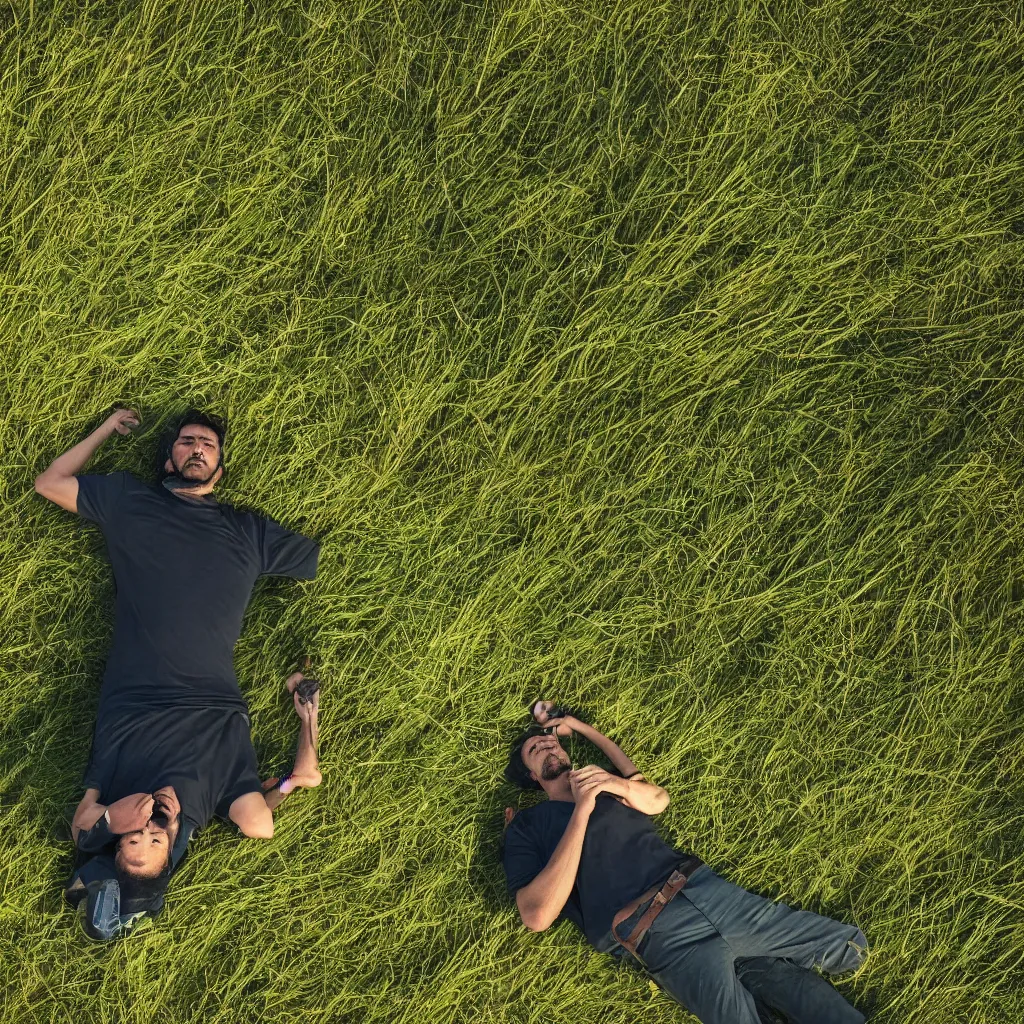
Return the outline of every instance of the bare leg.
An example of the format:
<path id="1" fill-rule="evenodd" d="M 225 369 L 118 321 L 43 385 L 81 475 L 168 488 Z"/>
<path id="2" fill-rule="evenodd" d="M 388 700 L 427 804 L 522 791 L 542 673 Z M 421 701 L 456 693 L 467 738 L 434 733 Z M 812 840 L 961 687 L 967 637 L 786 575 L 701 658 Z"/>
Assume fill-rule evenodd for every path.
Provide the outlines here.
<path id="1" fill-rule="evenodd" d="M 304 677 L 301 672 L 294 672 L 286 681 L 285 685 L 293 700 L 293 704 L 300 723 L 297 747 L 293 770 L 283 783 L 278 784 L 278 779 L 268 780 L 264 796 L 268 807 L 273 810 L 280 804 L 288 793 L 297 788 L 314 788 L 320 784 L 322 778 L 318 765 L 318 710 L 319 690 L 304 705 L 300 701 L 295 689 Z"/>

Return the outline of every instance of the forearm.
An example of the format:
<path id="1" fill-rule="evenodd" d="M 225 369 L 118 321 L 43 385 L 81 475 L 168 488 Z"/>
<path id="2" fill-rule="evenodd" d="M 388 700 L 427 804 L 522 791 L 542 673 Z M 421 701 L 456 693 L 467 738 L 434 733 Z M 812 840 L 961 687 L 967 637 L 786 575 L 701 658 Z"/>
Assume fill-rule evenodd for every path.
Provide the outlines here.
<path id="1" fill-rule="evenodd" d="M 574 719 L 573 731 L 598 747 L 606 757 L 610 760 L 617 772 L 626 778 L 638 773 L 637 767 L 625 754 L 617 744 L 588 724 Z"/>
<path id="2" fill-rule="evenodd" d="M 568 826 L 546 866 L 531 883 L 519 890 L 516 895 L 516 902 L 524 925 L 531 931 L 542 931 L 548 928 L 557 918 L 571 894 L 576 878 L 589 815 L 577 805 L 572 815 Z"/>
<path id="3" fill-rule="evenodd" d="M 72 821 L 72 841 L 77 845 L 79 835 L 83 832 L 89 832 L 107 809 L 105 805 L 99 803 L 99 790 L 95 788 L 89 788 L 86 792 L 75 811 Z"/>
<path id="4" fill-rule="evenodd" d="M 670 797 L 666 790 L 641 778 L 623 779 L 623 792 L 619 794 L 627 805 L 645 814 L 656 815 L 666 809 L 670 802 Z"/>
<path id="5" fill-rule="evenodd" d="M 98 449 L 114 432 L 114 428 L 109 423 L 104 423 L 71 449 L 57 458 L 36 480 L 41 480 L 74 476 L 81 472 Z"/>
<path id="6" fill-rule="evenodd" d="M 653 815 L 661 813 L 668 805 L 670 801 L 669 794 L 662 788 L 646 781 L 633 762 L 621 749 L 618 745 L 588 724 L 573 720 L 573 731 L 598 747 L 609 759 L 622 778 L 612 792 L 619 797 L 629 806 L 646 814 Z"/>

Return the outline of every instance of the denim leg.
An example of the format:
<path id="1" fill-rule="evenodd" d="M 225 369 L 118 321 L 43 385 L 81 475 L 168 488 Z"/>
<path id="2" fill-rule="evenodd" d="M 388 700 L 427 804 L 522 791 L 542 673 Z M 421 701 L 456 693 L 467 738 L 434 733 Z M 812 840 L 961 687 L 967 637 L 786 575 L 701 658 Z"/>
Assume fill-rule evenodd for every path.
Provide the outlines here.
<path id="1" fill-rule="evenodd" d="M 734 967 L 735 954 L 729 944 L 689 902 L 677 896 L 660 913 L 638 950 L 649 973 L 663 989 L 696 1016 L 704 1024 L 761 1024 L 753 997 L 738 981 Z"/>
<path id="2" fill-rule="evenodd" d="M 860 929 L 808 911 L 798 911 L 755 895 L 722 879 L 705 867 L 695 873 L 682 894 L 702 912 L 732 947 L 737 957 L 773 957 L 790 959 L 803 968 L 815 966 L 830 974 L 838 974 L 858 968 L 866 956 L 867 940 Z"/>
<path id="3" fill-rule="evenodd" d="M 814 971 L 800 967 L 790 961 L 773 957 L 739 958 L 734 965 L 740 982 L 754 995 L 756 1001 L 783 1015 L 790 1024 L 864 1024 L 865 1017 L 850 1005 L 830 983 Z"/>

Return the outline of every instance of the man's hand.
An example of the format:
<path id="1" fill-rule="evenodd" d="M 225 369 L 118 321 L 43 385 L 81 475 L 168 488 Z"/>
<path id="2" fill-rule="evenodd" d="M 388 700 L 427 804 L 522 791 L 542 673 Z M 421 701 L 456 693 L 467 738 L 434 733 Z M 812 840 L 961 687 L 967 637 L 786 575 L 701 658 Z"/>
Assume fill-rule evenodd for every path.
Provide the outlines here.
<path id="1" fill-rule="evenodd" d="M 579 720 L 572 716 L 567 715 L 562 717 L 548 719 L 543 723 L 544 727 L 553 729 L 555 735 L 562 738 L 568 737 L 578 730 L 582 724 Z"/>
<path id="2" fill-rule="evenodd" d="M 166 818 L 169 825 L 177 821 L 181 808 L 173 786 L 168 785 L 156 790 L 153 795 L 154 801 L 154 814 L 163 814 Z"/>
<path id="3" fill-rule="evenodd" d="M 624 788 L 624 780 L 594 765 L 589 765 L 569 773 L 570 787 L 576 804 L 592 811 L 598 794 L 603 792 L 622 797 Z"/>
<path id="4" fill-rule="evenodd" d="M 118 408 L 108 416 L 103 425 L 110 432 L 116 432 L 125 436 L 141 424 L 141 418 L 136 411 L 125 408 Z"/>
<path id="5" fill-rule="evenodd" d="M 152 815 L 155 804 L 154 798 L 151 794 L 137 793 L 124 797 L 109 805 L 106 812 L 111 833 L 120 835 L 141 830 L 145 827 Z"/>
<path id="6" fill-rule="evenodd" d="M 285 680 L 285 687 L 292 696 L 294 709 L 300 720 L 300 733 L 294 766 L 290 777 L 280 785 L 279 793 L 285 795 L 297 788 L 316 788 L 323 779 L 318 768 L 318 715 L 320 691 L 318 690 L 303 702 L 298 691 L 298 686 L 305 677 L 302 672 L 294 672 Z"/>
<path id="7" fill-rule="evenodd" d="M 63 508 L 74 513 L 78 512 L 77 502 L 79 490 L 77 476 L 84 468 L 92 456 L 113 433 L 127 434 L 141 423 L 138 413 L 130 409 L 120 408 L 111 413 L 89 436 L 59 457 L 45 470 L 36 477 L 34 484 L 36 492 Z"/>
<path id="8" fill-rule="evenodd" d="M 560 717 L 551 717 L 551 712 L 557 708 L 556 702 L 552 701 L 540 700 L 535 703 L 532 710 L 533 717 L 542 727 L 552 729 L 555 735 L 561 737 L 567 737 L 577 730 L 581 724 L 574 716 L 564 715 Z"/>

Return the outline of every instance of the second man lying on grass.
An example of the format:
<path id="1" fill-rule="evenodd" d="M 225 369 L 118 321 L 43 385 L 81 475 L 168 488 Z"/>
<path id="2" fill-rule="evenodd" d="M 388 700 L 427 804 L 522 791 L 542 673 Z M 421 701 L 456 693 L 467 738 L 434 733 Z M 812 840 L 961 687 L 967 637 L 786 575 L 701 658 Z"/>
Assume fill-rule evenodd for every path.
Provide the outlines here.
<path id="1" fill-rule="evenodd" d="M 706 1024 L 758 1024 L 780 1013 L 792 1024 L 862 1024 L 864 1017 L 811 968 L 835 975 L 858 968 L 866 954 L 866 940 L 860 929 L 807 911 L 796 911 L 750 893 L 722 879 L 694 856 L 674 849 L 659 836 L 652 819 L 669 805 L 667 791 L 646 781 L 622 750 L 592 727 L 569 715 L 551 719 L 551 702 L 538 702 L 533 713 L 546 732 L 535 727 L 512 746 L 505 777 L 523 788 L 542 789 L 548 799 L 516 815 L 508 808 L 503 860 L 509 892 L 514 896 L 523 924 L 532 931 L 544 931 L 562 916 L 572 921 L 598 951 L 635 958 L 660 986 Z M 591 764 L 575 771 L 557 736 L 574 732 L 595 744 L 610 760 L 616 775 Z"/>

